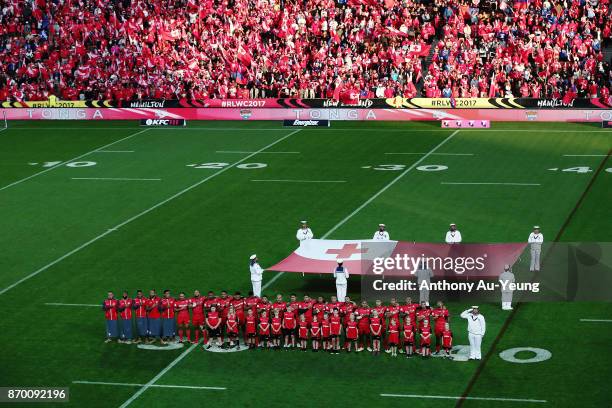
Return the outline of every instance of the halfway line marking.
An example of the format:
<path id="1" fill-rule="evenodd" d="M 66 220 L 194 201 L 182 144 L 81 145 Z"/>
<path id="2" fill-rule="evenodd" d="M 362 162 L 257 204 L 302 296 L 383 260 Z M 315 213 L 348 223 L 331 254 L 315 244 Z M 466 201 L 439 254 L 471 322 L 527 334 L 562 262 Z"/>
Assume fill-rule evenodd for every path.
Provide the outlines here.
<path id="1" fill-rule="evenodd" d="M 265 152 L 260 152 L 260 154 L 300 154 L 300 152 L 294 151 L 275 151 L 267 152 L 263 151 Z M 255 152 L 249 151 L 216 151 L 216 153 L 238 154 L 246 154 L 253 153 Z"/>
<path id="2" fill-rule="evenodd" d="M 539 186 L 542 184 L 538 183 L 507 183 L 499 182 L 501 183 L 493 182 L 442 182 L 439 184 L 448 185 L 500 185 L 521 186 Z"/>
<path id="3" fill-rule="evenodd" d="M 93 180 L 114 181 L 160 181 L 163 179 L 159 178 L 110 178 L 92 177 L 88 178 L 86 177 L 73 177 L 72 180 Z"/>
<path id="4" fill-rule="evenodd" d="M 280 179 L 253 179 L 252 182 L 278 182 L 299 183 L 345 183 L 348 181 L 344 180 L 300 180 Z"/>
<path id="5" fill-rule="evenodd" d="M 0 188 L 0 191 L 21 183 L 28 180 L 45 173 L 64 165 L 69 162 L 77 160 L 83 157 L 121 142 L 141 134 L 151 129 L 152 128 L 147 128 L 110 143 L 78 156 L 68 160 L 61 162 L 56 165 L 24 178 L 16 181 Z M 4 292 L 0 292 L 1 295 Z"/>
<path id="6" fill-rule="evenodd" d="M 5 288 L 0 291 L 0 296 L 15 287 L 27 280 L 35 276 L 79 251 L 118 229 L 160 207 L 176 198 L 181 196 L 186 193 L 211 179 L 233 168 L 257 154 L 257 152 L 250 155 L 246 156 L 230 165 L 191 185 L 145 210 L 129 218 L 88 241 L 46 265 L 42 267 Z M 298 129 L 261 148 L 262 151 L 271 147 L 283 141 L 303 129 Z"/>
<path id="7" fill-rule="evenodd" d="M 351 213 L 343 219 L 322 236 L 321 239 L 325 239 L 329 236 L 364 208 L 377 198 L 409 172 L 418 166 L 422 162 L 456 135 L 460 130 L 456 130 L 431 150 L 414 163 L 381 189 L 373 195 L 361 205 L 358 207 Z M 262 286 L 262 290 L 264 290 L 271 286 L 274 282 L 282 276 L 285 272 L 279 272 L 270 280 Z"/>
<path id="8" fill-rule="evenodd" d="M 582 322 L 599 322 L 612 323 L 612 319 L 578 319 Z"/>
<path id="9" fill-rule="evenodd" d="M 219 387 L 197 386 L 175 385 L 153 384 L 149 387 L 166 388 L 193 389 L 212 390 L 227 390 L 227 387 Z M 71 383 L 76 384 L 101 385 L 120 386 L 131 386 L 135 387 L 139 386 L 143 386 L 146 384 L 132 383 L 126 383 L 106 382 L 84 381 L 74 381 Z"/>
<path id="10" fill-rule="evenodd" d="M 45 305 L 52 306 L 61 306 L 80 307 L 101 307 L 101 304 L 79 304 L 61 303 L 45 303 Z"/>
<path id="11" fill-rule="evenodd" d="M 547 400 L 531 399 L 508 398 L 488 397 L 453 396 L 431 395 L 404 394 L 380 394 L 380 396 L 385 397 L 410 398 L 442 399 L 463 400 L 470 400 L 493 401 L 520 402 L 543 403 L 547 403 Z"/>

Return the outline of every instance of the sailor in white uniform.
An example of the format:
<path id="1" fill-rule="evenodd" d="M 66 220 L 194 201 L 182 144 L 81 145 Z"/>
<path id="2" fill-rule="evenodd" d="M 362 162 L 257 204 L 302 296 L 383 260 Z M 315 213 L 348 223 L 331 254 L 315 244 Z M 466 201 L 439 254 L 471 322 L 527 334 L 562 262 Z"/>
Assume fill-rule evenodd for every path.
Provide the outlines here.
<path id="1" fill-rule="evenodd" d="M 462 242 L 462 238 L 461 234 L 459 230 L 457 230 L 456 224 L 452 223 L 451 223 L 449 229 L 446 234 L 445 240 L 447 244 L 451 244 L 460 243 Z"/>
<path id="2" fill-rule="evenodd" d="M 390 239 L 389 233 L 386 231 L 386 227 L 385 224 L 379 224 L 379 230 L 374 233 L 373 240 L 384 241 L 389 241 Z"/>
<path id="3" fill-rule="evenodd" d="M 502 306 L 502 310 L 512 310 L 512 306 L 511 306 L 514 288 L 512 286 L 515 282 L 515 277 L 509 265 L 507 263 L 504 267 L 504 271 L 499 275 L 499 280 L 501 287 L 501 292 L 502 298 L 501 302 Z"/>
<path id="4" fill-rule="evenodd" d="M 470 349 L 469 360 L 481 360 L 481 343 L 486 331 L 486 325 L 484 316 L 479 313 L 479 306 L 472 306 L 472 309 L 465 310 L 460 316 L 468 321 L 468 334 Z"/>
<path id="5" fill-rule="evenodd" d="M 249 270 L 250 268 L 251 279 L 253 291 L 254 296 L 261 297 L 262 278 L 263 274 L 263 270 L 259 264 L 258 261 L 257 255 L 254 254 L 250 256 Z"/>
<path id="6" fill-rule="evenodd" d="M 303 243 L 308 240 L 313 239 L 313 234 L 312 230 L 308 227 L 308 225 L 307 221 L 301 221 L 301 227 L 297 230 L 296 237 L 301 245 Z"/>
<path id="7" fill-rule="evenodd" d="M 543 242 L 543 234 L 540 233 L 540 227 L 536 225 L 533 230 L 533 232 L 529 234 L 528 242 L 530 245 L 531 254 L 530 271 L 534 272 L 538 272 L 540 269 L 540 261 L 541 249 Z"/>
<path id="8" fill-rule="evenodd" d="M 334 270 L 333 274 L 336 282 L 337 294 L 337 302 L 345 302 L 346 295 L 349 275 L 349 272 L 347 268 L 343 266 L 343 260 L 338 258 L 337 262 L 337 266 Z"/>

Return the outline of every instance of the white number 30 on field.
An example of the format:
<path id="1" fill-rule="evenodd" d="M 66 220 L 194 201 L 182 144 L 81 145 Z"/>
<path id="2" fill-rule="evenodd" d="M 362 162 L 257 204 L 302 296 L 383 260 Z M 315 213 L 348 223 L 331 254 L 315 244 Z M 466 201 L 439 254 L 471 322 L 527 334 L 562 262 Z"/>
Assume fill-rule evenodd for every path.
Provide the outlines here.
<path id="1" fill-rule="evenodd" d="M 198 169 L 222 169 L 230 165 L 229 163 L 220 163 L 222 162 L 216 163 L 190 164 L 186 166 L 192 167 Z M 267 167 L 267 164 L 263 163 L 244 163 L 236 166 L 236 168 L 241 169 L 256 169 L 263 168 Z"/>

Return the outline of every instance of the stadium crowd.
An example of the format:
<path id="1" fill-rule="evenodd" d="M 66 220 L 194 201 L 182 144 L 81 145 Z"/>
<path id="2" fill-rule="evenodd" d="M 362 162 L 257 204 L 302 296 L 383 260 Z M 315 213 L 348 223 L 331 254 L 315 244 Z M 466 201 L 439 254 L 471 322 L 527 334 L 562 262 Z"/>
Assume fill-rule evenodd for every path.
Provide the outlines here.
<path id="1" fill-rule="evenodd" d="M 417 84 L 424 78 L 424 97 L 507 96 L 560 97 L 591 96 L 608 97 L 610 85 L 610 66 L 600 51 L 611 35 L 609 0 L 538 0 L 515 2 L 483 0 L 201 0 L 121 0 L 109 2 L 98 0 L 27 0 L 0 2 L 0 100 L 45 100 L 52 94 L 64 100 L 85 99 L 165 99 L 246 98 L 293 96 L 306 98 L 321 97 L 354 101 L 359 97 L 417 97 Z M 424 61 L 433 45 L 431 66 L 424 72 Z"/>
<path id="2" fill-rule="evenodd" d="M 204 348 L 209 349 L 214 346 L 227 349 L 232 348 L 240 349 L 240 337 L 249 349 L 269 349 L 294 348 L 306 351 L 310 348 L 313 352 L 324 351 L 337 355 L 342 350 L 360 352 L 366 349 L 377 356 L 383 350 L 395 357 L 400 352 L 411 358 L 415 353 L 425 357 L 431 356 L 432 336 L 436 340 L 435 353 L 440 353 L 449 358 L 452 345 L 452 334 L 449 324 L 450 317 L 448 309 L 439 301 L 434 309 L 424 301 L 418 304 L 407 298 L 404 304 L 400 304 L 393 298 L 387 306 L 377 299 L 372 307 L 364 300 L 358 304 L 347 296 L 344 302 L 338 302 L 334 295 L 327 301 L 322 297 L 314 299 L 306 295 L 299 301 L 294 293 L 286 302 L 279 293 L 272 302 L 267 296 L 255 297 L 251 291 L 246 299 L 237 291 L 232 297 L 225 290 L 217 297 L 212 291 L 203 297 L 197 289 L 189 299 L 183 291 L 176 299 L 172 297 L 169 290 L 165 290 L 161 299 L 152 289 L 147 297 L 138 289 L 135 298 L 130 298 L 128 292 L 123 292 L 122 298 L 116 299 L 113 292 L 109 292 L 102 305 L 106 320 L 106 342 L 116 339 L 121 343 L 143 342 L 150 344 L 158 340 L 163 344 L 174 343 L 178 331 L 178 341 L 198 344 L 201 336 Z M 137 330 L 133 334 L 134 321 Z"/>

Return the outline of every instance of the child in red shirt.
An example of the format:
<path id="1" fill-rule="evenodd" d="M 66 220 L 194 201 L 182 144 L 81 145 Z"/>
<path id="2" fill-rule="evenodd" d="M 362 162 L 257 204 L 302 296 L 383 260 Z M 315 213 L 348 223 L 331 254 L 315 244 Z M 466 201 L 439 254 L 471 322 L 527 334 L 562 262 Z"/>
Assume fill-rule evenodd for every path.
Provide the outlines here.
<path id="1" fill-rule="evenodd" d="M 238 339 L 238 330 L 239 320 L 234 306 L 230 306 L 229 309 L 226 320 L 226 332 L 228 336 L 229 340 L 229 348 L 233 348 L 235 346 L 239 348 Z"/>
<path id="2" fill-rule="evenodd" d="M 331 317 L 330 318 L 330 335 L 332 344 L 330 348 L 331 353 L 335 354 L 339 354 L 340 350 L 340 337 L 342 330 L 342 319 L 337 308 L 335 308 Z"/>
<path id="3" fill-rule="evenodd" d="M 424 358 L 431 355 L 430 344 L 431 346 L 431 328 L 429 325 L 429 320 L 425 319 L 422 322 L 423 326 L 420 330 L 420 340 L 421 354 Z"/>
<path id="4" fill-rule="evenodd" d="M 404 325 L 403 330 L 403 343 L 405 350 L 407 359 L 408 358 L 412 357 L 414 348 L 414 327 L 411 320 L 410 316 L 406 316 Z"/>
<path id="5" fill-rule="evenodd" d="M 453 338 L 452 332 L 450 329 L 449 323 L 446 323 L 442 332 L 442 346 L 444 350 L 445 354 L 445 357 L 450 358 L 452 358 L 450 354 L 452 346 L 452 336 Z"/>
<path id="6" fill-rule="evenodd" d="M 253 309 L 248 309 L 246 318 L 245 327 L 246 334 L 247 338 L 247 345 L 249 349 L 254 349 L 256 346 L 256 332 L 257 320 L 253 312 Z"/>
<path id="7" fill-rule="evenodd" d="M 312 342 L 312 347 L 314 352 L 317 352 L 319 348 L 319 344 L 321 335 L 321 324 L 319 321 L 317 314 L 313 314 L 312 321 L 310 327 L 310 334 Z"/>
<path id="8" fill-rule="evenodd" d="M 329 351 L 330 349 L 331 344 L 330 340 L 331 332 L 331 328 L 329 320 L 329 315 L 326 311 L 325 313 L 324 311 L 323 318 L 321 321 L 321 335 L 323 350 L 325 350 Z"/>
<path id="9" fill-rule="evenodd" d="M 389 322 L 388 335 L 388 344 L 390 348 L 391 354 L 393 357 L 397 357 L 397 347 L 399 343 L 399 329 L 400 329 L 398 320 L 394 317 L 392 317 Z"/>
<path id="10" fill-rule="evenodd" d="M 345 328 L 346 335 L 347 347 L 347 351 L 350 352 L 351 350 L 351 346 L 354 346 L 355 350 L 358 351 L 358 323 L 355 319 L 355 314 L 351 313 L 349 316 L 349 320 L 346 324 L 346 330 Z"/>
<path id="11" fill-rule="evenodd" d="M 380 352 L 381 341 L 382 335 L 382 320 L 379 316 L 378 311 L 373 310 L 371 315 L 370 322 L 370 328 L 372 343 L 372 351 L 373 355 L 378 355 Z"/>
<path id="12" fill-rule="evenodd" d="M 278 350 L 280 349 L 280 345 L 282 333 L 282 318 L 280 317 L 280 313 L 278 309 L 273 309 L 273 316 L 271 322 L 271 335 L 273 347 Z"/>

